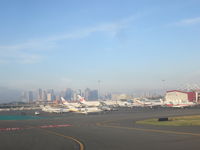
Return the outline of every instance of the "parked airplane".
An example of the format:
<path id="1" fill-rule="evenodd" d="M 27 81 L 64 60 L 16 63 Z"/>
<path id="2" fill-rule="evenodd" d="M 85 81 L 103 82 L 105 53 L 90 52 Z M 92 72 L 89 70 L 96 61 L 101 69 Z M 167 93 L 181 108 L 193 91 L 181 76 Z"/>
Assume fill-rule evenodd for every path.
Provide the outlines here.
<path id="1" fill-rule="evenodd" d="M 163 106 L 164 104 L 162 100 L 163 99 L 155 100 L 151 100 L 144 98 L 146 99 L 139 100 L 135 100 L 135 103 L 139 105 L 137 106 L 148 107 Z"/>
<path id="2" fill-rule="evenodd" d="M 82 98 L 80 95 L 78 95 L 78 99 L 81 104 L 86 106 L 89 107 L 93 107 L 91 106 L 96 107 L 97 107 L 101 105 L 100 101 L 86 101 L 83 96 Z"/>
<path id="3" fill-rule="evenodd" d="M 97 107 L 98 106 L 95 100 L 95 103 L 91 102 L 93 103 L 89 102 L 86 102 L 84 98 L 79 95 L 78 97 L 79 99 L 79 103 L 71 103 L 67 102 L 62 96 L 61 99 L 63 104 L 68 107 L 71 112 L 86 114 L 91 113 L 101 112 L 102 110 Z M 99 105 L 99 102 L 98 103 Z"/>
<path id="4" fill-rule="evenodd" d="M 79 108 L 79 111 L 75 112 L 76 113 L 86 114 L 99 113 L 103 111 L 103 110 L 97 107 L 87 107 L 83 108 Z"/>
<path id="5" fill-rule="evenodd" d="M 69 107 L 71 106 L 72 107 L 81 107 L 80 103 L 78 103 L 74 102 L 70 103 L 62 97 L 61 96 L 62 104 Z"/>
<path id="6" fill-rule="evenodd" d="M 59 108 L 48 106 L 50 105 L 45 106 L 41 105 L 40 108 L 41 106 L 42 111 L 47 112 L 54 113 L 58 113 L 69 112 L 69 109 L 65 108 Z"/>
<path id="7" fill-rule="evenodd" d="M 103 100 L 105 101 L 100 101 L 100 104 L 103 106 L 108 106 L 112 108 L 114 107 L 118 107 L 119 105 L 116 100 Z"/>
<path id="8" fill-rule="evenodd" d="M 62 97 L 61 96 L 62 104 L 68 107 L 71 112 L 86 114 L 93 113 L 98 113 L 104 111 L 109 111 L 111 110 L 110 106 L 109 106 L 104 103 L 101 102 L 103 101 L 86 101 L 83 96 L 78 95 L 77 98 L 78 96 L 78 102 L 76 103 L 70 103 L 67 101 Z"/>
<path id="9" fill-rule="evenodd" d="M 168 104 L 164 104 L 168 107 L 177 108 L 181 108 L 192 107 L 196 105 L 197 104 L 193 102 L 189 102 L 188 103 L 184 103 L 174 104 L 172 103 Z"/>
<path id="10" fill-rule="evenodd" d="M 99 106 L 99 110 L 100 109 L 104 111 L 109 111 L 114 110 L 113 107 L 106 105 L 101 105 L 103 106 Z"/>

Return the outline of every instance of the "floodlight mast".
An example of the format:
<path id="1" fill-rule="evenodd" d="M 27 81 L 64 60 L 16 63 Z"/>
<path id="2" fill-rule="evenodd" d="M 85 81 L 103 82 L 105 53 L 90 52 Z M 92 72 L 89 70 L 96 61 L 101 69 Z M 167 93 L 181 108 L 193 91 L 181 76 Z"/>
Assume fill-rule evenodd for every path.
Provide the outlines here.
<path id="1" fill-rule="evenodd" d="M 100 85 L 101 81 L 99 79 L 98 81 L 98 100 L 100 100 Z"/>

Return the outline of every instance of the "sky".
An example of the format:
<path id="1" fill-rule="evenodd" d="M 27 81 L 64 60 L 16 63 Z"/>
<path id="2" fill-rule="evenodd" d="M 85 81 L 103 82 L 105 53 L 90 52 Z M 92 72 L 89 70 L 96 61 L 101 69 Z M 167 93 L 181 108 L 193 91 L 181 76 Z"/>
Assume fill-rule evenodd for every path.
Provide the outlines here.
<path id="1" fill-rule="evenodd" d="M 0 0 L 0 86 L 24 89 L 45 88 L 63 89 L 69 87 L 77 89 L 89 87 L 92 88 L 98 88 L 98 81 L 99 79 L 102 90 L 113 91 L 128 91 L 144 89 L 178 88 L 187 84 L 200 84 L 200 25 L 200 1 L 198 0 L 124 0 L 17 0 Z"/>

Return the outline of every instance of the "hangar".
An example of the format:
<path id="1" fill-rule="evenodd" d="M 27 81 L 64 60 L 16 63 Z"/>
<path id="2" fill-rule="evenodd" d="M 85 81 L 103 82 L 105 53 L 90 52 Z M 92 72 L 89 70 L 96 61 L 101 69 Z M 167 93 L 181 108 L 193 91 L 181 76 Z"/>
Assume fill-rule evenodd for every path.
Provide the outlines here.
<path id="1" fill-rule="evenodd" d="M 165 97 L 165 103 L 168 104 L 186 104 L 191 102 L 198 103 L 198 92 L 192 91 L 193 92 L 188 92 L 176 90 L 171 90 L 173 91 L 167 91 Z"/>

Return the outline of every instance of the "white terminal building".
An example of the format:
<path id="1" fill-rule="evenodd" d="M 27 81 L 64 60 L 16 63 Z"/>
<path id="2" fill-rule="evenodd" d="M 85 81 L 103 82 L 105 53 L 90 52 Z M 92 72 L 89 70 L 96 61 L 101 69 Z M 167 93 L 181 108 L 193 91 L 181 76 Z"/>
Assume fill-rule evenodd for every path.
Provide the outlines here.
<path id="1" fill-rule="evenodd" d="M 198 91 L 187 92 L 178 90 L 174 90 L 170 91 L 167 91 L 165 97 L 165 104 L 185 104 L 193 102 L 194 103 L 200 103 L 200 92 Z"/>

